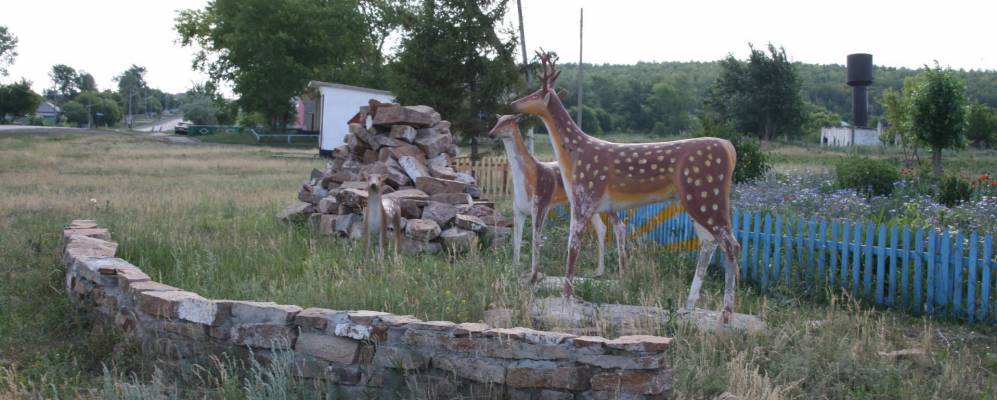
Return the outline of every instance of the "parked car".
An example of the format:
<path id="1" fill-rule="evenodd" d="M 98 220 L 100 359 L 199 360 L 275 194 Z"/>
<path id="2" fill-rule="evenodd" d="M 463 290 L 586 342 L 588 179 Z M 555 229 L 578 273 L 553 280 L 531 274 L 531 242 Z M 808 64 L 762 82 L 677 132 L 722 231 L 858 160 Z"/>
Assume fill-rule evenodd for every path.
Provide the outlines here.
<path id="1" fill-rule="evenodd" d="M 188 134 L 188 130 L 190 125 L 192 125 L 188 122 L 178 122 L 175 127 L 174 129 L 174 133 L 177 134 Z"/>

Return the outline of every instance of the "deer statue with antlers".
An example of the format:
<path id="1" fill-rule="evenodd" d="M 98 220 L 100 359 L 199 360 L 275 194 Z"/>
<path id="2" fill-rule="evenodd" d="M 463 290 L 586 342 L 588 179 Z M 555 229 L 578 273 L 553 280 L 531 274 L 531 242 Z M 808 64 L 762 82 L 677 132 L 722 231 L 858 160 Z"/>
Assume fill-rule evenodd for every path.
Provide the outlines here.
<path id="1" fill-rule="evenodd" d="M 694 220 L 700 248 L 696 269 L 685 308 L 692 310 L 695 306 L 706 270 L 718 245 L 723 249 L 725 256 L 725 287 L 721 322 L 728 323 L 733 312 L 738 267 L 736 257 L 741 246 L 733 235 L 730 208 L 730 197 L 736 153 L 730 141 L 716 138 L 700 138 L 658 143 L 624 144 L 609 142 L 585 134 L 573 121 L 555 91 L 554 84 L 559 74 L 555 66 L 556 59 L 550 53 L 537 53 L 544 69 L 540 89 L 511 103 L 513 111 L 540 116 L 548 130 L 571 207 L 569 238 L 564 295 L 572 295 L 572 279 L 580 245 L 580 236 L 585 230 L 585 222 L 598 213 L 614 212 L 647 204 L 676 199 Z"/>
<path id="2" fill-rule="evenodd" d="M 513 243 L 514 262 L 519 263 L 522 238 L 526 216 L 531 214 L 533 227 L 532 244 L 531 280 L 535 282 L 538 276 L 539 251 L 542 238 L 542 232 L 547 212 L 553 206 L 568 203 L 568 198 L 564 188 L 559 167 L 556 162 L 549 163 L 541 162 L 528 152 L 518 126 L 518 116 L 500 115 L 494 128 L 489 132 L 489 136 L 503 141 L 512 175 L 514 194 L 513 200 L 514 218 Z M 598 266 L 596 274 L 600 276 L 604 273 L 605 267 L 604 259 L 606 227 L 599 215 L 595 213 L 590 220 L 598 238 Z M 618 248 L 618 257 L 619 269 L 621 273 L 625 270 L 625 227 L 621 219 L 614 213 L 609 213 L 608 218 L 613 224 Z"/>

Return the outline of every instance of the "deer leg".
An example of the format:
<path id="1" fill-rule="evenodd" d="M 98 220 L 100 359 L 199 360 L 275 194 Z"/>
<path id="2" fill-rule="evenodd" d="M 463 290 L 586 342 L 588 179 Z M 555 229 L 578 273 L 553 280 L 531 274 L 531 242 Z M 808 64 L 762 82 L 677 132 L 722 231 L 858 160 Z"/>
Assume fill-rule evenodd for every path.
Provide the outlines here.
<path id="1" fill-rule="evenodd" d="M 370 251 L 370 235 L 369 228 L 370 214 L 369 216 L 370 209 L 368 208 L 364 210 L 363 227 L 362 234 L 365 243 L 364 252 L 365 257 Z"/>
<path id="2" fill-rule="evenodd" d="M 598 250 L 598 266 L 595 276 L 602 276 L 605 271 L 605 247 L 606 227 L 599 214 L 594 214 L 591 219 L 591 224 L 596 233 L 598 244 L 597 246 Z"/>
<path id="3" fill-rule="evenodd" d="M 717 243 L 711 238 L 708 239 L 700 238 L 701 242 L 699 255 L 697 260 L 697 264 L 693 280 L 687 300 L 686 309 L 690 311 L 694 309 L 699 298 L 702 282 L 711 260 L 717 247 Z"/>
<path id="4" fill-rule="evenodd" d="M 513 260 L 515 266 L 520 266 L 521 246 L 525 221 L 525 215 L 517 210 L 514 210 L 513 215 L 514 219 L 513 236 Z"/>
<path id="5" fill-rule="evenodd" d="M 536 282 L 538 279 L 538 267 L 540 256 L 540 250 L 542 239 L 543 228 L 545 220 L 547 209 L 546 205 L 536 204 L 533 209 L 532 216 L 533 232 L 531 240 L 532 247 L 531 270 L 531 282 Z"/>
<path id="6" fill-rule="evenodd" d="M 388 222 L 382 211 L 382 217 L 380 223 L 378 249 L 378 258 L 383 260 L 384 256 L 384 250 L 387 245 L 387 226 Z"/>
<path id="7" fill-rule="evenodd" d="M 574 267 L 581 245 L 581 237 L 584 232 L 586 225 L 585 221 L 588 221 L 591 215 L 578 215 L 573 213 L 570 222 L 568 250 L 566 273 L 563 292 L 566 297 L 572 296 L 573 290 L 573 286 L 572 282 L 574 274 Z"/>
<path id="8" fill-rule="evenodd" d="M 626 227 L 621 218 L 615 213 L 609 213 L 609 217 L 610 221 L 613 225 L 614 234 L 618 249 L 618 256 L 619 272 L 621 275 L 625 272 L 626 266 L 626 249 L 625 245 L 626 241 Z"/>
<path id="9" fill-rule="evenodd" d="M 396 260 L 399 258 L 400 253 L 401 227 L 401 216 L 397 209 L 394 210 L 396 211 L 393 215 L 394 233 L 394 256 Z"/>
<path id="10" fill-rule="evenodd" d="M 740 252 L 741 247 L 729 229 L 722 229 L 720 236 L 720 241 L 723 247 L 725 255 L 725 281 L 724 306 L 721 315 L 721 322 L 725 324 L 729 323 L 733 313 L 733 309 L 735 301 L 736 285 L 736 281 L 738 273 L 738 267 L 737 256 Z"/>

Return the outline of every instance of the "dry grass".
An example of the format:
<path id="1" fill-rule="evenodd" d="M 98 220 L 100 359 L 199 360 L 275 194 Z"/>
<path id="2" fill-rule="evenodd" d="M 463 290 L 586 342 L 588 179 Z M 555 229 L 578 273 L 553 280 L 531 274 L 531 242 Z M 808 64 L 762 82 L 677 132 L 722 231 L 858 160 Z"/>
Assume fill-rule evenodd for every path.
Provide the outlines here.
<path id="1" fill-rule="evenodd" d="M 298 185 L 321 161 L 270 157 L 276 149 L 243 146 L 171 145 L 136 136 L 15 135 L 0 138 L 0 397 L 105 397 L 120 393 L 178 392 L 185 397 L 225 398 L 229 395 L 188 389 L 200 381 L 142 375 L 134 382 L 128 374 L 130 363 L 109 351 L 114 338 L 91 334 L 61 294 L 58 230 L 72 218 L 96 218 L 122 243 L 119 253 L 160 280 L 216 298 L 257 299 L 338 309 L 376 309 L 433 319 L 478 321 L 488 307 L 500 306 L 524 310 L 535 294 L 518 279 L 525 268 L 512 267 L 508 247 L 458 258 L 412 257 L 400 262 L 374 263 L 343 241 L 317 237 L 305 228 L 279 225 L 272 215 L 294 197 Z M 764 334 L 708 333 L 683 325 L 651 326 L 648 330 L 677 338 L 669 359 L 676 372 L 676 398 L 714 398 L 726 392 L 743 399 L 852 398 L 972 399 L 993 398 L 997 388 L 997 340 L 991 327 L 961 325 L 868 308 L 843 294 L 804 288 L 776 288 L 763 296 L 750 286 L 739 289 L 738 310 L 764 317 L 771 328 Z M 656 246 L 640 246 L 631 251 L 630 270 L 616 286 L 578 288 L 581 296 L 591 301 L 654 305 L 668 309 L 682 303 L 691 277 L 693 259 L 668 253 Z M 566 227 L 555 223 L 547 230 L 542 270 L 549 274 L 561 274 Z M 715 267 L 708 274 L 700 306 L 718 308 L 723 279 Z M 927 356 L 892 358 L 878 354 L 908 348 L 925 348 Z M 588 244 L 581 260 L 582 275 L 591 274 L 595 266 L 593 245 Z M 235 399 L 248 393 L 228 387 Z M 117 366 L 104 373 L 102 363 Z M 609 266 L 615 264 L 615 253 L 609 254 Z M 231 380 L 211 385 L 232 386 Z"/>

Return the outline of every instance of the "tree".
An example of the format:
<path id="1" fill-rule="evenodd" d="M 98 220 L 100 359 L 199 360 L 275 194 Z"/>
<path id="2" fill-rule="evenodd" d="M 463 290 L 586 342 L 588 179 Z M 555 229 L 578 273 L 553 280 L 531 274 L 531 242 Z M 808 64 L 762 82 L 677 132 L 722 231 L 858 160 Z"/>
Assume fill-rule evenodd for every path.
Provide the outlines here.
<path id="1" fill-rule="evenodd" d="M 689 129 L 691 122 L 691 114 L 694 104 L 690 89 L 686 83 L 669 77 L 663 77 L 654 84 L 646 101 L 647 112 L 651 119 L 655 121 L 653 129 L 654 133 L 661 135 L 673 135 L 685 132 Z"/>
<path id="2" fill-rule="evenodd" d="M 116 92 L 106 91 L 102 92 L 90 91 L 86 91 L 79 94 L 74 101 L 79 103 L 88 110 L 90 120 L 94 126 L 112 126 L 123 117 L 120 105 L 120 99 Z"/>
<path id="3" fill-rule="evenodd" d="M 144 111 L 144 105 L 140 100 L 144 98 L 144 94 L 148 87 L 144 77 L 147 71 L 145 67 L 133 65 L 119 75 L 114 78 L 118 85 L 118 92 L 122 100 L 121 107 L 131 115 L 135 113 Z"/>
<path id="4" fill-rule="evenodd" d="M 887 124 L 881 138 L 884 143 L 898 142 L 904 155 L 904 162 L 906 167 L 910 167 L 918 160 L 917 149 L 919 144 L 913 128 L 912 110 L 913 104 L 913 98 L 923 80 L 916 77 L 909 77 L 904 81 L 902 90 L 887 89 L 882 93 L 881 102 Z"/>
<path id="5" fill-rule="evenodd" d="M 7 76 L 8 72 L 7 67 L 13 64 L 15 59 L 18 54 L 16 50 L 18 38 L 10 32 L 6 26 L 0 25 L 0 76 Z"/>
<path id="6" fill-rule="evenodd" d="M 918 139 L 932 149 L 932 165 L 935 176 L 940 178 L 943 172 L 942 167 L 942 150 L 946 148 L 953 148 L 962 146 L 966 122 L 965 115 L 966 111 L 965 84 L 964 80 L 948 69 L 943 70 L 937 65 L 933 68 L 927 68 L 923 74 L 924 80 L 913 98 L 911 113 L 914 131 Z"/>
<path id="7" fill-rule="evenodd" d="M 804 120 L 801 128 L 804 138 L 812 138 L 817 137 L 818 139 L 813 141 L 819 141 L 820 128 L 838 126 L 841 121 L 841 117 L 822 106 L 805 100 L 804 107 Z"/>
<path id="8" fill-rule="evenodd" d="M 750 45 L 750 56 L 746 62 L 738 60 L 731 55 L 720 62 L 721 72 L 714 86 L 708 105 L 725 119 L 733 121 L 737 131 L 748 132 L 770 141 L 776 135 L 794 135 L 799 134 L 804 115 L 800 81 L 793 65 L 789 61 L 784 49 L 768 44 L 768 54 Z"/>
<path id="9" fill-rule="evenodd" d="M 182 45 L 200 48 L 193 62 L 193 68 L 207 72 L 213 81 L 230 81 L 234 92 L 239 96 L 238 103 L 246 112 L 258 112 L 266 116 L 268 124 L 273 127 L 284 127 L 294 114 L 291 98 L 303 92 L 309 80 L 327 76 L 359 59 L 373 47 L 365 17 L 360 10 L 360 4 L 375 4 L 383 2 L 358 0 L 338 1 L 290 0 L 286 1 L 259 0 L 214 0 L 202 9 L 179 11 L 175 26 Z"/>
<path id="10" fill-rule="evenodd" d="M 76 87 L 80 92 L 85 91 L 97 91 L 97 88 L 94 77 L 91 74 L 84 71 L 78 71 L 77 79 L 78 78 Z"/>
<path id="11" fill-rule="evenodd" d="M 69 101 L 62 105 L 62 114 L 68 122 L 78 125 L 83 125 L 89 123 L 89 115 L 85 107 L 77 101 Z"/>
<path id="12" fill-rule="evenodd" d="M 156 96 L 147 96 L 145 100 L 144 108 L 146 113 L 155 114 L 158 116 L 162 111 L 163 107 L 162 104 Z"/>
<path id="13" fill-rule="evenodd" d="M 514 60 L 515 38 L 500 39 L 495 32 L 506 12 L 506 0 L 492 0 L 472 2 L 458 0 L 422 0 L 420 8 L 409 17 L 396 62 L 391 65 L 390 87 L 400 102 L 407 104 L 425 104 L 433 107 L 452 123 L 456 131 L 472 139 L 472 155 L 476 149 L 476 133 L 487 131 L 487 121 L 481 116 L 490 116 L 506 107 L 507 98 L 521 79 Z"/>
<path id="14" fill-rule="evenodd" d="M 19 81 L 9 85 L 0 85 L 0 122 L 6 121 L 7 115 L 11 115 L 12 119 L 35 113 L 42 100 L 41 96 L 31 90 L 31 82 L 23 78 Z"/>
<path id="15" fill-rule="evenodd" d="M 993 146 L 994 142 L 997 141 L 997 112 L 992 108 L 977 102 L 974 102 L 968 106 L 967 113 L 967 119 L 966 134 L 967 138 L 973 146 L 981 149 Z"/>
<path id="16" fill-rule="evenodd" d="M 62 103 L 71 99 L 79 93 L 79 89 L 80 77 L 76 70 L 69 66 L 64 64 L 55 64 L 49 74 L 53 84 L 53 90 L 57 96 L 57 102 Z"/>
<path id="17" fill-rule="evenodd" d="M 205 96 L 195 96 L 188 98 L 181 108 L 184 118 L 192 122 L 197 125 L 214 125 L 218 123 L 218 119 L 219 109 L 211 99 Z"/>

